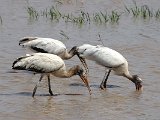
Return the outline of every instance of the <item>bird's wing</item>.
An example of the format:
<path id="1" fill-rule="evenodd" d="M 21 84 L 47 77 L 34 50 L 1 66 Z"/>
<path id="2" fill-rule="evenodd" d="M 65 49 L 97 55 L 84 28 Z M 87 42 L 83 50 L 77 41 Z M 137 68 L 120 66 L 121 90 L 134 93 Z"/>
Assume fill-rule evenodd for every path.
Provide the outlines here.
<path id="1" fill-rule="evenodd" d="M 20 45 L 24 47 L 28 47 L 33 50 L 37 52 L 48 53 L 50 53 L 58 55 L 63 53 L 64 51 L 65 53 L 66 47 L 61 41 L 49 38 L 39 38 L 35 39 L 29 40 L 24 40 L 26 41 L 22 43 L 22 41 Z"/>
<path id="2" fill-rule="evenodd" d="M 124 57 L 119 53 L 116 51 L 106 47 L 100 46 L 91 46 L 89 47 L 84 46 L 80 47 L 79 51 L 80 51 L 79 53 L 80 57 L 81 57 L 94 61 L 98 64 L 103 65 L 101 66 L 112 67 L 117 67 L 122 64 L 124 64 L 125 60 L 126 61 Z"/>
<path id="3" fill-rule="evenodd" d="M 94 54 L 93 53 L 91 57 L 95 60 L 95 62 L 101 65 L 108 67 L 117 67 L 125 63 L 126 61 L 126 60 L 121 54 L 114 50 L 106 47 L 100 47 L 102 48 L 98 48 L 98 49 Z"/>
<path id="4" fill-rule="evenodd" d="M 64 51 L 65 53 L 66 47 L 62 42 L 58 40 L 52 39 L 47 38 L 46 40 L 45 38 L 45 42 L 43 41 L 44 42 L 40 41 L 42 42 L 37 45 L 38 48 L 42 48 L 43 49 L 49 53 L 55 54 L 58 55 L 62 54 Z"/>
<path id="5" fill-rule="evenodd" d="M 24 70 L 33 71 L 41 73 L 46 73 L 53 72 L 60 69 L 61 68 L 65 66 L 65 65 L 62 59 L 59 57 L 55 55 L 51 54 L 39 53 L 37 53 L 32 55 L 19 58 L 15 61 L 14 62 L 12 67 L 13 69 Z"/>

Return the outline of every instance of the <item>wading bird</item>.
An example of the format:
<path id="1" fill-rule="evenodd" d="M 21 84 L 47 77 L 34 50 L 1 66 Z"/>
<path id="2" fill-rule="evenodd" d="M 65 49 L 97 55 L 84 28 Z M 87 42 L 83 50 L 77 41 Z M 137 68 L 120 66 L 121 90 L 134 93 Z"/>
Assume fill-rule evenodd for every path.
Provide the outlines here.
<path id="1" fill-rule="evenodd" d="M 80 57 L 81 61 L 82 62 L 86 62 L 82 59 L 86 59 L 94 61 L 98 64 L 105 67 L 105 68 L 109 69 L 109 71 L 106 71 L 104 78 L 100 85 L 101 90 L 102 89 L 105 89 L 106 87 L 107 80 L 111 71 L 113 70 L 116 75 L 122 76 L 127 78 L 132 81 L 135 85 L 136 86 L 136 90 L 140 90 L 142 87 L 142 80 L 137 76 L 139 75 L 131 75 L 129 72 L 128 67 L 128 63 L 127 61 L 121 54 L 114 50 L 107 47 L 101 46 L 99 45 L 95 46 L 88 44 L 84 44 L 81 46 L 77 47 L 77 55 Z M 76 48 L 76 47 L 77 46 L 73 47 Z M 107 73 L 108 72 L 108 75 Z"/>
<path id="2" fill-rule="evenodd" d="M 69 59 L 73 57 L 75 55 L 73 50 L 71 50 L 68 52 L 66 47 L 61 41 L 50 38 L 34 37 L 25 37 L 23 38 L 19 41 L 19 45 L 25 48 L 28 48 L 34 52 L 47 53 L 49 53 L 57 55 L 63 59 Z"/>
<path id="3" fill-rule="evenodd" d="M 83 82 L 84 82 L 88 89 L 90 94 L 91 94 L 90 91 L 91 91 L 89 86 L 88 81 L 85 75 L 84 74 L 83 69 L 78 65 L 77 65 L 73 67 L 68 70 L 66 70 L 66 67 L 64 62 L 59 56 L 51 54 L 45 53 L 35 53 L 30 55 L 18 58 L 18 59 L 13 62 L 12 69 L 20 70 L 24 70 L 31 71 L 34 73 L 40 73 L 41 75 L 39 82 L 41 81 L 44 76 L 47 76 L 48 80 L 48 84 L 49 90 L 50 95 L 53 95 L 51 88 L 50 79 L 50 74 L 51 74 L 57 77 L 64 78 L 69 78 L 75 75 L 79 75 Z M 33 90 L 32 96 L 33 98 L 36 92 L 37 86 L 37 84 Z"/>

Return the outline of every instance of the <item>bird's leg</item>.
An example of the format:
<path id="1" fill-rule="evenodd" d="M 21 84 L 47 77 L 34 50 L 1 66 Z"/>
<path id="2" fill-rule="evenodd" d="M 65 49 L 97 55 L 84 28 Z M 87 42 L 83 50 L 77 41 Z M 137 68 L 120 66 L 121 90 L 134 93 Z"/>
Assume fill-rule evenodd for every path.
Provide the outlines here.
<path id="1" fill-rule="evenodd" d="M 52 97 L 53 95 L 53 93 L 51 89 L 50 79 L 50 75 L 46 76 L 48 77 L 48 82 L 49 92 Z"/>
<path id="2" fill-rule="evenodd" d="M 111 70 L 110 68 L 107 75 L 107 72 L 106 72 L 103 80 L 100 85 L 101 90 L 102 89 L 105 89 L 106 88 L 106 84 L 111 71 Z"/>
<path id="3" fill-rule="evenodd" d="M 107 77 L 108 69 L 105 69 L 105 71 L 106 71 L 102 81 L 105 81 L 106 75 Z"/>
<path id="4" fill-rule="evenodd" d="M 32 96 L 33 98 L 35 94 L 37 89 L 38 84 L 39 84 L 43 77 L 43 75 L 41 75 L 39 81 L 36 85 L 33 90 Z"/>
<path id="5" fill-rule="evenodd" d="M 107 75 L 108 71 L 106 71 L 102 81 L 100 85 L 101 90 L 102 89 L 105 89 L 106 85 L 104 83 L 105 79 Z"/>
<path id="6" fill-rule="evenodd" d="M 109 69 L 108 73 L 105 79 L 104 84 L 104 85 L 106 89 L 106 84 L 111 71 L 111 69 Z"/>

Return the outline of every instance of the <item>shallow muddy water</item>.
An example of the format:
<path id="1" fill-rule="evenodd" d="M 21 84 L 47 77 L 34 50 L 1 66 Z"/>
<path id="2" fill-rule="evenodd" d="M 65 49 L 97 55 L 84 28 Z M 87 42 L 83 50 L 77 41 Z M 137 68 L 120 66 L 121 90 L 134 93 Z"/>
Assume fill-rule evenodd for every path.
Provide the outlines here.
<path id="1" fill-rule="evenodd" d="M 160 94 L 159 96 L 160 88 L 160 65 L 159 61 L 160 57 L 160 22 L 154 19 L 146 20 L 133 18 L 129 15 L 123 15 L 117 24 L 100 25 L 92 24 L 79 27 L 71 23 L 67 24 L 63 21 L 57 22 L 52 22 L 45 18 L 41 17 L 37 20 L 33 20 L 29 19 L 26 9 L 27 6 L 32 6 L 37 9 L 42 10 L 53 5 L 57 4 L 57 1 L 51 0 L 37 0 L 33 2 L 33 0 L 0 0 L 0 15 L 2 19 L 2 24 L 0 24 L 0 106 L 0 120 L 26 120 L 30 119 L 37 120 L 118 120 L 160 120 Z M 99 40 L 99 33 L 104 45 L 114 49 L 123 54 L 129 63 L 129 69 L 132 74 L 138 74 L 143 80 L 143 86 L 144 88 L 142 92 L 135 91 L 135 86 L 125 78 L 113 75 L 113 74 L 109 77 L 107 89 L 103 91 L 99 89 L 99 85 L 104 75 L 104 68 L 93 63 L 95 62 L 87 61 L 90 71 L 89 80 L 92 91 L 92 95 L 90 96 L 86 88 L 77 76 L 67 79 L 61 79 L 52 77 L 52 90 L 56 95 L 52 97 L 48 95 L 47 82 L 43 80 L 37 91 L 36 95 L 34 99 L 31 97 L 33 88 L 39 78 L 39 75 L 33 75 L 26 73 L 11 73 L 11 69 L 12 63 L 16 58 L 25 54 L 25 50 L 18 46 L 18 41 L 25 36 L 37 36 L 54 38 L 63 41 L 68 49 L 76 45 L 81 45 L 84 43 L 95 44 L 103 44 Z M 134 3 L 130 0 L 83 0 L 80 1 L 76 0 L 62 0 L 62 4 L 57 6 L 65 13 L 74 12 L 80 10 L 84 10 L 91 13 L 95 11 L 106 10 L 110 11 L 115 9 L 120 11 L 124 11 L 124 4 L 131 7 Z M 159 0 L 138 0 L 137 4 L 142 5 L 146 4 L 154 9 L 158 9 L 160 2 Z M 81 64 L 78 59 L 75 57 L 70 60 L 66 61 L 66 66 L 70 67 L 77 64 Z M 61 34 L 62 30 L 67 35 L 69 39 L 65 39 Z"/>

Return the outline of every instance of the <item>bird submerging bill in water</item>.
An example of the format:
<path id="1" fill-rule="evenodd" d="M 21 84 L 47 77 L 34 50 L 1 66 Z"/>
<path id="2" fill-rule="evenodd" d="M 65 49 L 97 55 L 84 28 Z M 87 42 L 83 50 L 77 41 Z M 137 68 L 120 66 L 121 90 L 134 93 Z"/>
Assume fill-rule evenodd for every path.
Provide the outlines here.
<path id="1" fill-rule="evenodd" d="M 78 65 L 74 66 L 68 70 L 67 70 L 64 62 L 59 56 L 51 54 L 45 53 L 35 53 L 30 55 L 29 55 L 22 57 L 21 57 L 17 59 L 13 62 L 12 69 L 18 70 L 22 70 L 31 71 L 34 73 L 38 73 L 41 74 L 39 81 L 40 82 L 44 76 L 47 76 L 48 80 L 48 84 L 49 90 L 50 95 L 53 95 L 53 93 L 51 89 L 50 78 L 50 74 L 52 74 L 54 76 L 62 78 L 69 78 L 75 75 L 79 75 L 83 82 L 84 82 L 88 89 L 90 94 L 91 94 L 91 90 L 89 86 L 87 78 L 84 74 L 84 72 L 82 68 Z M 37 88 L 38 85 L 36 85 L 33 90 L 32 96 L 33 98 L 36 92 Z"/>
<path id="2" fill-rule="evenodd" d="M 115 74 L 119 76 L 122 76 L 127 78 L 135 84 L 136 88 L 136 90 L 140 90 L 142 87 L 142 82 L 141 78 L 137 75 L 131 75 L 129 72 L 128 67 L 128 63 L 127 61 L 121 54 L 114 50 L 107 47 L 106 47 L 99 45 L 95 46 L 88 44 L 83 44 L 82 46 L 76 47 L 78 46 L 72 47 L 77 50 L 77 55 L 83 64 L 84 65 L 87 65 L 84 60 L 85 59 L 91 60 L 96 62 L 98 64 L 105 67 L 107 70 L 105 74 L 104 78 L 100 85 L 101 90 L 102 89 L 105 89 L 106 87 L 107 80 L 109 76 L 111 71 L 114 71 Z M 87 66 L 83 66 L 85 67 Z M 109 72 L 108 70 L 109 68 Z"/>
<path id="3" fill-rule="evenodd" d="M 19 45 L 25 48 L 28 48 L 35 52 L 49 53 L 58 55 L 59 56 L 63 59 L 69 59 L 73 57 L 75 55 L 77 55 L 82 63 L 85 69 L 85 74 L 88 74 L 89 70 L 86 63 L 85 59 L 91 60 L 96 62 L 98 64 L 105 67 L 106 68 L 110 70 L 108 71 L 106 71 L 103 81 L 101 83 L 100 87 L 101 89 L 105 89 L 106 87 L 107 80 L 109 76 L 111 71 L 114 71 L 114 73 L 120 76 L 123 76 L 127 78 L 133 82 L 133 84 L 134 82 L 137 90 L 138 90 L 142 88 L 142 81 L 139 77 L 138 75 L 131 75 L 128 70 L 128 63 L 127 61 L 121 54 L 114 50 L 107 47 L 101 46 L 100 45 L 94 46 L 89 44 L 85 44 L 79 47 L 75 46 L 68 52 L 68 51 L 66 48 L 66 47 L 61 41 L 50 38 L 34 37 L 24 37 L 19 41 Z"/>

